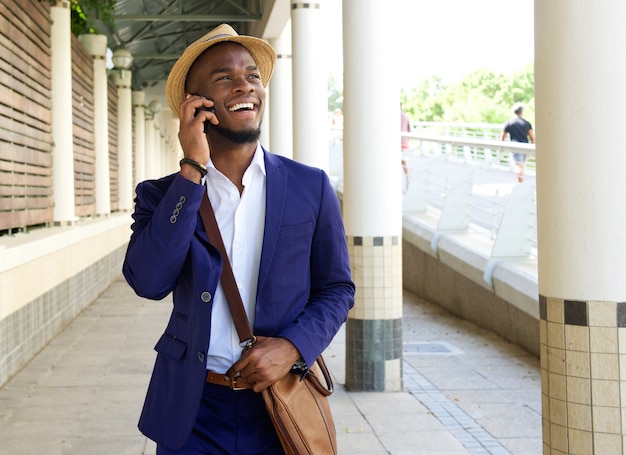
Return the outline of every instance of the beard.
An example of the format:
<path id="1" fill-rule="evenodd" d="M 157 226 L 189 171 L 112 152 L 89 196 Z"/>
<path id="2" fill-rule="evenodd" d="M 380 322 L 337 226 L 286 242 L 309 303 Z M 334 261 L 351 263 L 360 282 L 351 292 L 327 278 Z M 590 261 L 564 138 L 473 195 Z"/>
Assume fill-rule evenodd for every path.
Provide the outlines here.
<path id="1" fill-rule="evenodd" d="M 256 129 L 252 130 L 236 131 L 226 128 L 224 128 L 219 125 L 214 125 L 216 126 L 212 126 L 216 132 L 233 143 L 240 144 L 256 143 L 260 139 L 261 130 L 260 126 Z"/>

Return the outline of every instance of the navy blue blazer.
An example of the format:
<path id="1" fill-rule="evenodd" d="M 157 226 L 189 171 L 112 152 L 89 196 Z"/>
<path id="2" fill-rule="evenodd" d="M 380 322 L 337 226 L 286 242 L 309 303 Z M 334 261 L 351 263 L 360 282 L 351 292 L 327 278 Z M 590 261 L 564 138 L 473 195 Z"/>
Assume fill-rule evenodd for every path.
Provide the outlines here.
<path id="1" fill-rule="evenodd" d="M 123 273 L 127 281 L 139 296 L 159 300 L 173 292 L 173 309 L 165 331 L 156 344 L 157 357 L 139 424 L 140 430 L 151 439 L 173 449 L 180 447 L 189 436 L 198 412 L 206 374 L 206 354 L 210 336 L 212 299 L 217 287 L 222 266 L 220 254 L 209 242 L 198 212 L 205 186 L 196 184 L 175 173 L 161 179 L 142 182 L 137 187 L 131 237 L 123 266 Z M 355 289 L 351 276 L 345 235 L 338 200 L 326 174 L 322 171 L 264 151 L 266 170 L 266 217 L 256 301 L 255 335 L 287 338 L 296 346 L 307 364 L 311 364 L 328 345 L 345 320 L 352 305 Z"/>

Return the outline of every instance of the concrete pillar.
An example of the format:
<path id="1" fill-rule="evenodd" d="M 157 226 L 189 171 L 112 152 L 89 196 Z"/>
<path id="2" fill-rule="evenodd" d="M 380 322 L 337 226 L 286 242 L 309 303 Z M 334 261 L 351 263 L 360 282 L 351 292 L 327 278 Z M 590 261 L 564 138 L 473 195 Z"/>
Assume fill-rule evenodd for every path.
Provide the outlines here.
<path id="1" fill-rule="evenodd" d="M 164 163 L 163 152 L 162 135 L 160 121 L 159 117 L 155 116 L 154 126 L 155 150 L 155 167 L 156 173 L 155 178 L 159 178 L 164 176 Z"/>
<path id="2" fill-rule="evenodd" d="M 146 175 L 145 138 L 146 140 L 145 127 L 145 92 L 141 91 L 132 91 L 132 100 L 134 112 L 134 120 L 135 130 L 134 134 L 135 166 L 134 186 L 146 179 Z"/>
<path id="3" fill-rule="evenodd" d="M 626 281 L 626 178 L 626 153 L 621 132 L 626 119 L 626 60 L 619 57 L 626 54 L 624 27 L 626 20 L 626 3 L 585 0 L 535 0 L 535 72 L 537 141 L 536 145 L 541 369 L 542 377 L 543 454 L 579 453 L 605 455 L 626 453 Z"/>
<path id="4" fill-rule="evenodd" d="M 271 91 L 269 85 L 266 88 L 266 103 L 265 103 L 263 120 L 260 126 L 261 133 L 259 139 L 260 143 L 267 147 L 270 143 L 271 139 L 270 135 L 271 131 L 270 127 L 271 123 Z"/>
<path id="5" fill-rule="evenodd" d="M 132 74 L 130 70 L 113 69 L 112 72 L 113 79 L 117 88 L 118 108 L 117 106 L 118 116 L 118 147 L 119 211 L 130 211 L 133 207 L 133 173 L 132 166 L 133 162 L 132 129 L 132 92 L 131 88 Z"/>
<path id="6" fill-rule="evenodd" d="M 325 41 L 318 38 L 325 26 L 320 9 L 323 5 L 322 1 L 312 2 L 291 1 L 293 80 L 293 114 L 294 136 L 293 155 L 295 160 L 329 171 L 328 140 L 328 125 L 327 88 L 328 72 L 324 47 Z"/>
<path id="7" fill-rule="evenodd" d="M 152 179 L 156 177 L 155 148 L 155 137 L 154 114 L 147 111 L 145 115 L 145 126 L 146 168 L 146 179 Z"/>
<path id="8" fill-rule="evenodd" d="M 60 2 L 50 8 L 51 27 L 52 69 L 51 73 L 52 93 L 52 137 L 54 145 L 53 154 L 53 173 L 54 223 L 62 225 L 73 223 L 76 219 L 75 212 L 75 192 L 72 107 L 72 92 L 67 88 L 72 86 L 71 39 L 69 3 Z"/>
<path id="9" fill-rule="evenodd" d="M 392 52 L 400 47 L 395 34 L 382 31 L 379 24 L 394 24 L 388 3 L 382 0 L 343 0 L 344 112 L 344 178 L 343 211 L 354 282 L 357 287 L 355 306 L 350 313 L 346 328 L 346 387 L 351 390 L 378 391 L 398 391 L 402 389 L 402 262 L 401 161 L 398 113 L 400 94 L 398 79 L 389 73 L 398 61 Z"/>
<path id="10" fill-rule="evenodd" d="M 281 38 L 270 40 L 270 44 L 276 49 L 277 59 L 270 86 L 271 123 L 270 124 L 270 149 L 273 153 L 293 159 L 293 120 L 292 115 L 293 111 L 292 82 L 292 64 L 290 38 L 291 40 L 291 27 L 287 26 Z"/>
<path id="11" fill-rule="evenodd" d="M 105 58 L 108 38 L 104 35 L 86 34 L 78 36 L 80 41 L 88 52 L 94 57 L 94 113 L 95 161 L 96 174 L 95 178 L 96 210 L 96 215 L 109 215 L 111 210 L 110 180 L 109 157 L 108 118 L 107 79 L 107 72 Z"/>
<path id="12" fill-rule="evenodd" d="M 169 126 L 168 135 L 170 139 L 172 151 L 174 156 L 173 162 L 173 166 L 174 171 L 179 170 L 179 163 L 184 155 L 178 139 L 179 119 L 175 117 L 171 118 Z"/>

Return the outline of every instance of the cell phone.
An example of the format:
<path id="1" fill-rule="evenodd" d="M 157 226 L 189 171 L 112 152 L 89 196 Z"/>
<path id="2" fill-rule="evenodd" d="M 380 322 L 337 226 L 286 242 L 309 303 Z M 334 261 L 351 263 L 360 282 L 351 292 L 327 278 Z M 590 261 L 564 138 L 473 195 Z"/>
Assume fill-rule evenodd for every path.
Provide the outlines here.
<path id="1" fill-rule="evenodd" d="M 200 111 L 208 111 L 214 113 L 216 112 L 214 107 L 210 107 L 202 106 L 200 107 L 195 109 L 194 116 L 197 116 Z M 210 128 L 211 124 L 208 120 L 204 122 L 204 133 L 208 135 Z"/>

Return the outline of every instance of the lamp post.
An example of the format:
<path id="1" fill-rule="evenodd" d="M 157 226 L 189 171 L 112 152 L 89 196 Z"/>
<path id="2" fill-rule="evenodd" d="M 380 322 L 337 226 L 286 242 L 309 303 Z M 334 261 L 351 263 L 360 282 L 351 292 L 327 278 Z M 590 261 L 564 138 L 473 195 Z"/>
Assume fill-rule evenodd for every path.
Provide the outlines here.
<path id="1" fill-rule="evenodd" d="M 132 54 L 127 50 L 123 48 L 119 48 L 115 50 L 112 56 L 112 61 L 114 65 L 115 69 L 120 71 L 120 77 L 123 78 L 124 76 L 124 70 L 129 70 L 134 60 Z"/>
<path id="2" fill-rule="evenodd" d="M 153 100 L 148 104 L 147 108 L 148 110 L 152 115 L 153 118 L 161 109 L 162 108 L 162 104 L 158 101 L 157 100 Z"/>

